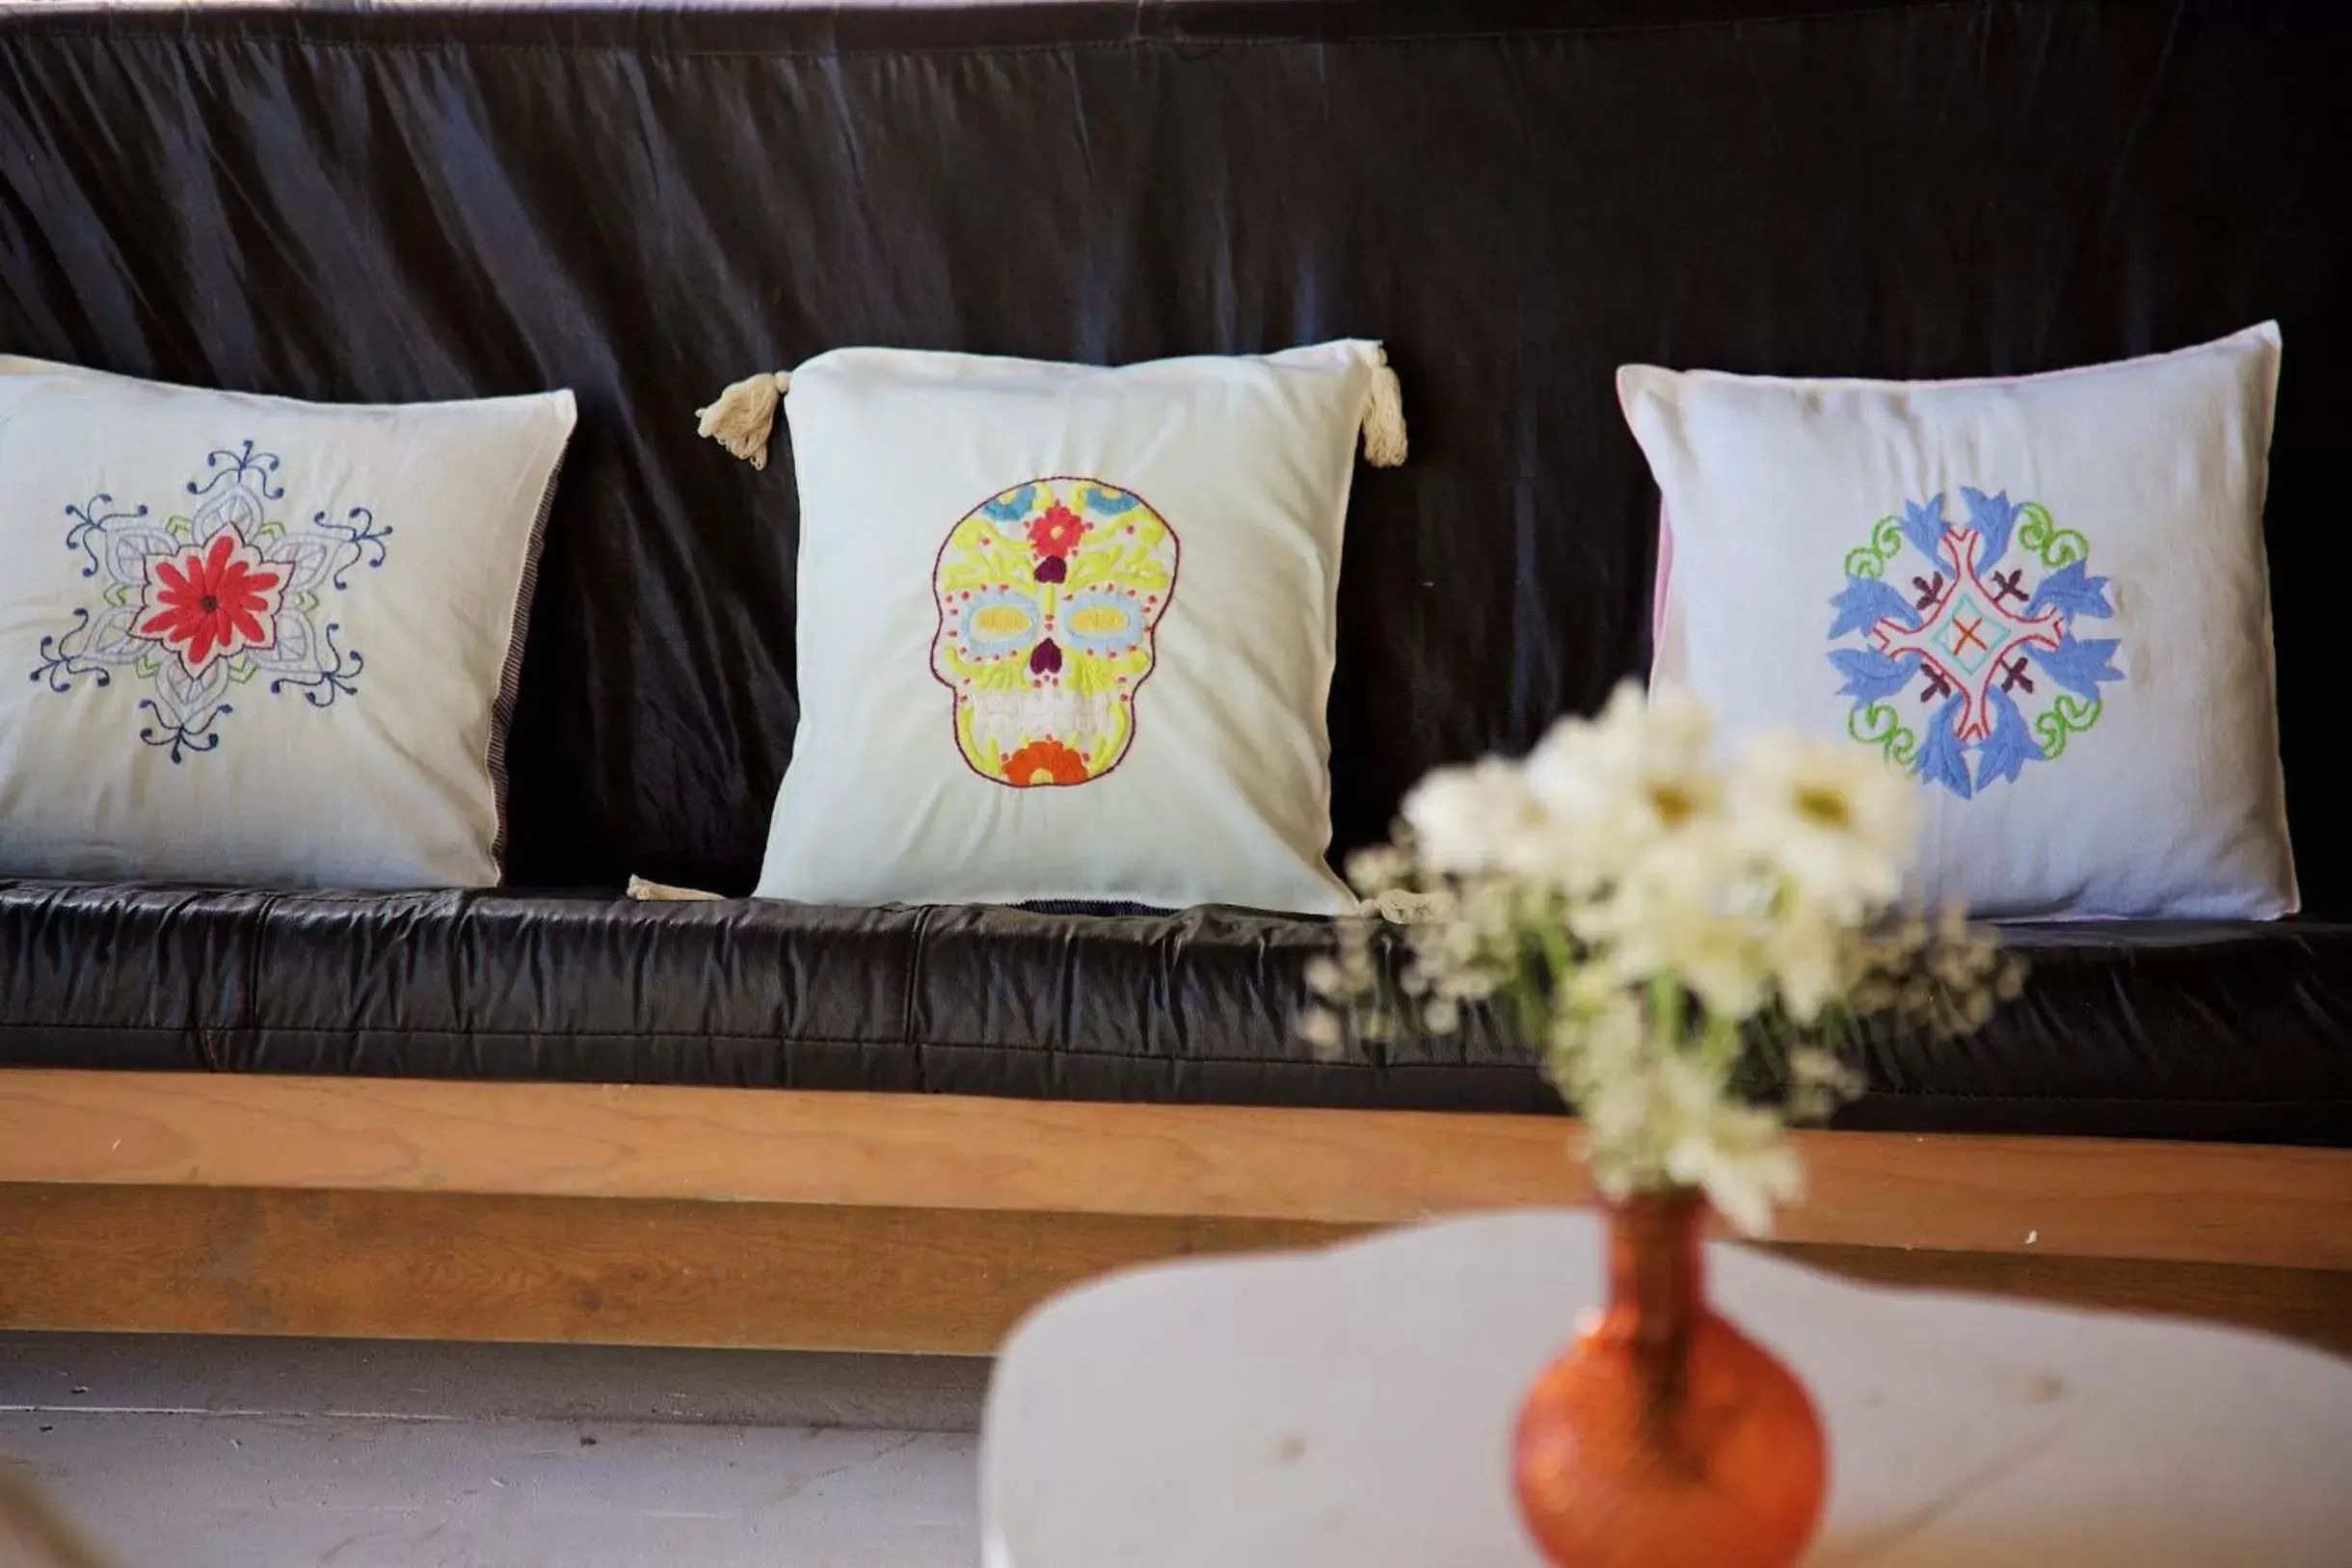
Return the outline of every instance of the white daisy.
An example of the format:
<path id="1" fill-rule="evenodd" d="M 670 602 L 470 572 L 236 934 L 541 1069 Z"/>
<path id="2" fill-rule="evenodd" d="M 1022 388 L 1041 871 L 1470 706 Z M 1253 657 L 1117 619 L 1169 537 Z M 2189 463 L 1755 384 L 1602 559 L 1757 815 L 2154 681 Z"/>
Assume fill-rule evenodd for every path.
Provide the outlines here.
<path id="1" fill-rule="evenodd" d="M 1847 917 L 1887 905 L 1901 893 L 1905 867 L 1913 850 L 1922 815 L 1917 782 L 1871 754 L 1850 745 L 1771 732 L 1751 739 L 1739 755 L 1730 788 L 1732 817 L 1744 848 L 1778 870 L 1802 894 Z"/>

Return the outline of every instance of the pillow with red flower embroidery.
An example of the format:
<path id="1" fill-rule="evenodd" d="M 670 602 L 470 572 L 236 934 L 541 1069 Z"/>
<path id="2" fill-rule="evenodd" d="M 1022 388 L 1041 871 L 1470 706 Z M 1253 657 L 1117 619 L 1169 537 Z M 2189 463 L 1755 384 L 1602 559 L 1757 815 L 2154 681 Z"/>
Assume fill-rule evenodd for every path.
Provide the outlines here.
<path id="1" fill-rule="evenodd" d="M 418 406 L 334 406 L 159 384 L 0 356 L 0 649 L 15 677 L 0 668 L 0 874 L 80 879 L 153 879 L 362 889 L 493 885 L 500 876 L 503 746 L 542 526 L 575 412 L 570 392 Z"/>
<path id="2" fill-rule="evenodd" d="M 1401 461 L 1403 442 L 1394 378 L 1376 344 L 1345 341 L 1260 357 L 1198 358 L 1109 368 L 879 349 L 828 352 L 785 378 L 754 377 L 705 412 L 705 432 L 759 461 L 782 383 L 800 496 L 798 662 L 802 713 L 757 893 L 821 903 L 1095 901 L 1174 908 L 1209 902 L 1325 915 L 1355 907 L 1324 861 L 1330 834 L 1326 700 L 1335 659 L 1335 589 L 1357 436 L 1374 463 Z"/>

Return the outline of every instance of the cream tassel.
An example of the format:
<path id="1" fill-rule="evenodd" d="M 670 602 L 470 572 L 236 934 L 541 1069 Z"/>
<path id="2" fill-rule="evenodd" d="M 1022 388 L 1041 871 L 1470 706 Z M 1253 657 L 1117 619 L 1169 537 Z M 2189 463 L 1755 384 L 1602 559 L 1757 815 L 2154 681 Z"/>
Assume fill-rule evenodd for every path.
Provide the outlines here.
<path id="1" fill-rule="evenodd" d="M 718 901 L 722 895 L 657 883 L 633 875 L 628 879 L 627 895 L 631 901 Z"/>
<path id="2" fill-rule="evenodd" d="M 1441 914 L 1442 900 L 1437 894 L 1392 889 L 1383 891 L 1375 899 L 1362 901 L 1359 912 L 1365 917 L 1376 917 L 1392 924 L 1419 924 L 1433 922 Z"/>
<path id="3" fill-rule="evenodd" d="M 1366 408 L 1362 421 L 1362 444 L 1365 461 L 1374 466 L 1392 467 L 1401 465 L 1406 459 L 1407 439 L 1402 406 L 1401 385 L 1396 372 L 1388 364 L 1384 351 L 1376 346 L 1373 350 L 1375 359 Z"/>
<path id="4" fill-rule="evenodd" d="M 788 372 L 760 373 L 729 385 L 712 404 L 698 411 L 698 434 L 717 440 L 735 457 L 748 461 L 756 469 L 763 469 L 776 408 L 781 396 L 789 390 Z"/>

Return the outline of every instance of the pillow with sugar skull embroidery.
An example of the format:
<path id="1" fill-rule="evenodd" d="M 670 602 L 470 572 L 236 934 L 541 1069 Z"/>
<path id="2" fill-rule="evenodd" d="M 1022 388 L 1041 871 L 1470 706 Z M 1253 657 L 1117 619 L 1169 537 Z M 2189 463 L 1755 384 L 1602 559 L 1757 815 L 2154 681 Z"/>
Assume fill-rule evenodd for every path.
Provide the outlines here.
<path id="1" fill-rule="evenodd" d="M 1664 496 L 1653 682 L 1687 686 L 1711 702 L 1730 735 L 1786 727 L 1879 754 L 1916 776 L 1928 809 L 1920 861 L 1925 894 L 1987 917 L 2274 918 L 2298 907 L 2278 748 L 2267 572 L 2261 525 L 2281 336 L 2270 323 L 2212 343 L 2152 358 L 2045 375 L 1951 383 L 1785 380 L 1625 366 L 1619 397 Z"/>
<path id="2" fill-rule="evenodd" d="M 1357 441 L 1375 463 L 1403 456 L 1395 383 L 1376 345 L 1351 340 L 1254 357 L 1193 358 L 1110 368 L 878 348 L 831 351 L 784 375 L 740 382 L 704 413 L 704 431 L 758 462 L 779 405 L 788 426 L 801 510 L 796 638 L 802 714 L 775 808 L 758 895 L 832 904 L 1082 901 L 1175 908 L 1212 902 L 1319 915 L 1352 911 L 1355 902 L 1331 871 L 1326 703 L 1335 656 L 1335 594 Z"/>

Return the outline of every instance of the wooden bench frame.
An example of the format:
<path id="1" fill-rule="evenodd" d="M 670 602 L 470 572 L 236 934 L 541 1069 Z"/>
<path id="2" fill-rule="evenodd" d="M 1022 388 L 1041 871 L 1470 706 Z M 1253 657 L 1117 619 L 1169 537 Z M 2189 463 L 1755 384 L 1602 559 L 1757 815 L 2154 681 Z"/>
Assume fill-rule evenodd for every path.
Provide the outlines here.
<path id="1" fill-rule="evenodd" d="M 1045 1103 L 944 1096 L 0 1069 L 0 1327 L 616 1342 L 987 1353 L 1026 1310 L 1060 1288 L 1113 1267 L 1178 1255 L 1316 1242 L 1436 1213 L 1590 1200 L 1562 1120 L 1523 1116 Z M 1812 1199 L 1783 1217 L 1780 1242 L 1801 1256 L 1862 1276 L 2225 1317 L 2352 1349 L 2352 1151 L 2091 1139 L 1806 1132 Z"/>

